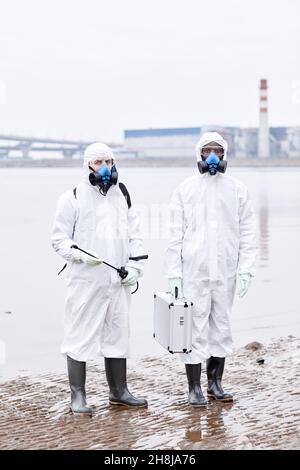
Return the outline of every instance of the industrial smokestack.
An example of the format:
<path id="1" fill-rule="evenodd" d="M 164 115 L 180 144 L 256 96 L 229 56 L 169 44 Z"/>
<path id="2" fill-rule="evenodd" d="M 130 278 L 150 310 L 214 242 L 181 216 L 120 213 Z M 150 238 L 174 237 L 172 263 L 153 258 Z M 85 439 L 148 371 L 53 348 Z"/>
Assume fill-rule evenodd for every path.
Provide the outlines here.
<path id="1" fill-rule="evenodd" d="M 260 108 L 259 121 L 258 144 L 258 158 L 266 158 L 270 157 L 269 140 L 268 112 L 267 87 L 267 79 L 260 79 Z"/>

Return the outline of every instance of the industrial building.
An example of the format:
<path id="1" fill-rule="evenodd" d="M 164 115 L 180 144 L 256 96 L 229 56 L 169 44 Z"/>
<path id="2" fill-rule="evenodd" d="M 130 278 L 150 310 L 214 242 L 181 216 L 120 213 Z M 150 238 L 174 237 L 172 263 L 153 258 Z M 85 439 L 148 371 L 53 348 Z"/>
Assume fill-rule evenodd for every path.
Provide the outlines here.
<path id="1" fill-rule="evenodd" d="M 133 154 L 141 158 L 168 158 L 183 158 L 194 157 L 195 153 L 194 148 L 202 133 L 209 131 L 217 131 L 228 141 L 230 158 L 258 158 L 262 159 L 269 158 L 300 158 L 300 126 L 296 127 L 269 127 L 268 122 L 268 95 L 267 97 L 268 84 L 266 79 L 261 79 L 259 87 L 259 128 L 222 127 L 217 125 L 181 128 L 138 129 L 128 130 L 124 130 L 124 150 Z"/>
<path id="2" fill-rule="evenodd" d="M 208 131 L 217 131 L 228 141 L 229 147 L 229 153 L 231 158 L 263 158 L 271 157 L 278 158 L 300 158 L 300 127 L 269 127 L 269 149 L 268 153 L 259 154 L 258 144 L 259 138 L 259 130 L 255 128 L 223 127 L 215 126 L 202 126 L 204 127 L 180 128 L 144 129 L 125 130 L 124 135 L 124 144 L 125 150 L 141 158 L 145 157 L 158 158 L 177 158 L 194 157 L 195 153 L 194 148 L 201 134 Z"/>

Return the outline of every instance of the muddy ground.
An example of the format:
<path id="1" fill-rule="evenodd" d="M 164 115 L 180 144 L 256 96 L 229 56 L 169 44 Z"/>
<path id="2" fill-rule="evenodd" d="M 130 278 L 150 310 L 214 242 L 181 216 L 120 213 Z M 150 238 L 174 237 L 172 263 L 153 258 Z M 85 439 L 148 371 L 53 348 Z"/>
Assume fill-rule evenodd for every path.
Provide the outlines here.
<path id="1" fill-rule="evenodd" d="M 87 391 L 89 404 L 94 406 L 95 412 L 93 417 L 74 417 L 69 411 L 69 390 L 66 376 L 49 374 L 34 377 L 24 376 L 0 383 L 0 449 L 105 449 L 109 450 L 124 449 L 136 450 L 173 449 L 179 450 L 224 449 L 300 449 L 300 339 L 291 336 L 263 345 L 253 343 L 238 350 L 227 361 L 224 379 L 224 388 L 236 396 L 233 404 L 223 404 L 212 402 L 204 409 L 195 409 L 187 405 L 187 385 L 183 365 L 170 354 L 161 359 L 145 357 L 134 370 L 129 367 L 128 379 L 129 387 L 133 393 L 147 396 L 149 403 L 148 409 L 135 410 L 109 406 L 107 398 L 107 388 L 103 365 L 91 365 L 88 369 Z M 206 377 L 203 373 L 202 382 L 205 391 Z"/>

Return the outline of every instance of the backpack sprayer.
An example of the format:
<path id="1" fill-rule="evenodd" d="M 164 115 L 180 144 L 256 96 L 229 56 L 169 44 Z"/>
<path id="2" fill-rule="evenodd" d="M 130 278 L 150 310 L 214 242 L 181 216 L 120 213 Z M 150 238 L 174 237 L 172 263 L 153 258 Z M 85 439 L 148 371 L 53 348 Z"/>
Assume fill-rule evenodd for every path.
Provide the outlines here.
<path id="1" fill-rule="evenodd" d="M 128 272 L 125 268 L 125 266 L 121 266 L 121 268 L 118 268 L 110 264 L 105 261 L 101 261 L 104 262 L 102 263 L 113 269 L 117 271 L 121 279 L 125 279 L 128 273 Z M 148 255 L 140 255 L 142 256 L 130 257 L 129 256 L 129 260 L 137 261 L 142 260 L 148 259 Z M 97 257 L 90 253 L 80 248 L 76 245 L 72 245 L 71 248 L 76 249 L 92 257 L 97 259 Z M 139 283 L 137 281 L 137 285 L 136 289 L 130 294 L 134 294 L 137 291 L 139 287 Z M 58 273 L 59 275 L 62 271 L 62 270 Z M 63 269 L 67 266 L 65 265 Z"/>

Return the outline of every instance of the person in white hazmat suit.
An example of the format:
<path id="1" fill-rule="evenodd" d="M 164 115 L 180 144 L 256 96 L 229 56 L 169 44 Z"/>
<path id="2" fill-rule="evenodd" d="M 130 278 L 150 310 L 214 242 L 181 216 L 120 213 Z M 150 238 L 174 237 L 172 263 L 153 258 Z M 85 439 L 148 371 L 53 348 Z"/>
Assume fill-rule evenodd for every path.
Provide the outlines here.
<path id="1" fill-rule="evenodd" d="M 189 388 L 189 404 L 193 406 L 205 406 L 207 402 L 201 390 L 201 363 L 206 362 L 208 385 L 207 394 L 209 398 L 226 402 L 233 401 L 233 396 L 223 390 L 221 381 L 224 369 L 225 357 L 232 352 L 232 336 L 230 322 L 230 314 L 237 280 L 240 298 L 244 296 L 249 288 L 254 269 L 257 248 L 256 233 L 256 220 L 246 186 L 241 182 L 225 173 L 227 164 L 227 143 L 217 132 L 209 132 L 202 135 L 196 146 L 198 170 L 196 174 L 183 181 L 174 192 L 171 204 L 171 237 L 165 257 L 165 273 L 169 280 L 170 289 L 172 294 L 178 293 L 178 297 L 184 297 L 193 303 L 192 353 L 182 354 L 181 358 L 185 364 Z"/>
<path id="2" fill-rule="evenodd" d="M 122 405 L 130 407 L 146 407 L 148 402 L 143 398 L 136 398 L 128 391 L 126 377 L 126 360 L 129 350 L 129 315 L 131 287 L 135 285 L 143 270 L 143 260 L 129 260 L 142 255 L 143 249 L 139 220 L 125 186 L 117 182 L 118 176 L 114 162 L 113 152 L 106 144 L 94 143 L 87 147 L 84 154 L 84 175 L 76 189 L 67 191 L 59 198 L 52 235 L 52 245 L 55 251 L 67 261 L 67 290 L 64 320 L 64 335 L 61 351 L 67 358 L 68 371 L 71 394 L 71 410 L 75 413 L 91 414 L 92 410 L 86 403 L 85 381 L 86 377 L 86 362 L 100 356 L 104 357 L 107 380 L 109 385 L 109 403 L 113 405 Z M 121 279 L 117 271 L 103 264 L 103 260 L 117 267 L 125 266 L 128 273 L 125 279 Z M 91 256 L 73 247 L 75 245 L 93 256 Z"/>

